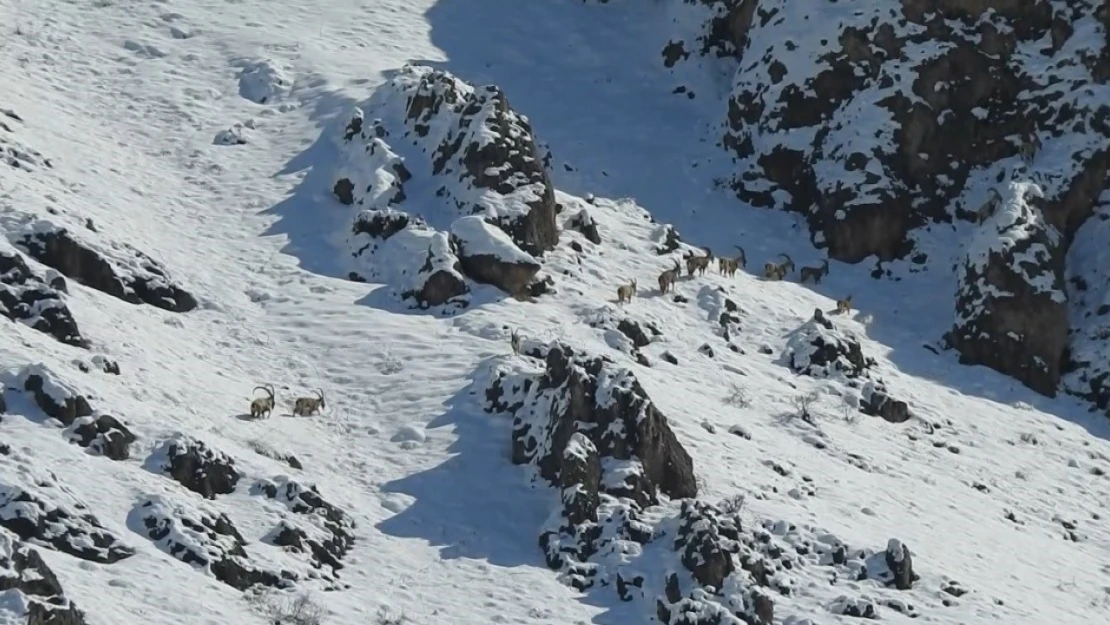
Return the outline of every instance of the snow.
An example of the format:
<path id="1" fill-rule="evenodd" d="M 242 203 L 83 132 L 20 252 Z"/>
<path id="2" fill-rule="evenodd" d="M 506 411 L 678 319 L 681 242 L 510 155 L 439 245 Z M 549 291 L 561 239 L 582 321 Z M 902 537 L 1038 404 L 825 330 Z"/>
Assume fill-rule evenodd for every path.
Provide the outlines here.
<path id="1" fill-rule="evenodd" d="M 104 236 L 90 237 L 107 252 L 142 249 L 196 294 L 203 304 L 186 315 L 131 305 L 71 282 L 62 297 L 93 344 L 91 351 L 67 345 L 26 325 L 0 319 L 5 411 L 0 426 L 0 486 L 5 494 L 53 474 L 66 507 L 75 500 L 137 553 L 122 562 L 98 566 L 35 545 L 91 624 L 178 625 L 186 613 L 199 623 L 267 623 L 242 593 L 173 558 L 133 526 L 146 501 L 170 519 L 225 514 L 242 533 L 252 560 L 293 570 L 328 609 L 327 623 L 372 623 L 380 608 L 414 623 L 648 623 L 663 572 L 681 567 L 666 541 L 606 555 L 608 571 L 638 571 L 651 579 L 643 601 L 621 602 L 610 586 L 575 592 L 546 567 L 536 543 L 554 493 L 508 460 L 509 422 L 480 410 L 491 365 L 524 376 L 540 368 L 530 357 L 511 354 L 506 327 L 521 329 L 525 350 L 557 339 L 614 360 L 607 393 L 633 372 L 693 458 L 703 498 L 712 502 L 744 493 L 743 522 L 754 529 L 764 520 L 811 525 L 847 544 L 880 550 L 893 537 L 912 550 L 919 587 L 897 594 L 873 581 L 832 580 L 815 565 L 791 574 L 793 595 L 773 597 L 777 623 L 822 625 L 853 622 L 829 611 L 873 601 L 887 623 L 911 622 L 879 599 L 901 598 L 936 625 L 1026 624 L 1106 622 L 1107 517 L 1110 426 L 1074 398 L 1044 399 L 1003 376 L 922 349 L 950 320 L 952 275 L 885 283 L 869 278 L 871 267 L 839 265 L 819 287 L 760 280 L 749 272 L 681 279 L 665 298 L 654 290 L 655 278 L 673 262 L 655 251 L 671 222 L 690 246 L 748 250 L 750 271 L 784 250 L 798 260 L 814 252 L 786 215 L 753 209 L 710 190 L 715 175 L 734 172 L 690 118 L 720 120 L 730 84 L 698 83 L 696 100 L 673 95 L 676 75 L 659 67 L 660 21 L 679 9 L 647 3 L 521 3 L 373 0 L 361 3 L 0 0 L 0 105 L 24 119 L 0 134 L 0 227 L 8 239 L 32 217 L 80 231 L 91 218 Z M 485 301 L 449 315 L 410 310 L 379 290 L 406 291 L 431 247 L 438 267 L 453 271 L 447 231 L 459 216 L 436 217 L 433 186 L 405 202 L 440 231 L 411 226 L 381 243 L 373 258 L 389 259 L 366 284 L 346 280 L 352 210 L 337 206 L 331 192 L 342 157 L 332 140 L 357 104 L 371 117 L 402 107 L 409 91 L 387 93 L 390 108 L 364 107 L 381 84 L 413 88 L 424 70 L 401 70 L 412 59 L 447 69 L 473 85 L 496 83 L 553 150 L 552 179 L 574 209 L 589 192 L 603 244 L 572 251 L 570 231 L 543 262 L 559 293 L 534 299 Z M 793 331 L 850 291 L 875 324 L 837 317 L 875 360 L 888 390 L 922 416 L 899 426 L 863 415 L 849 422 L 829 402 L 818 407 L 815 425 L 783 420 L 797 395 L 856 396 L 848 381 L 795 376 L 780 361 Z M 251 485 L 281 475 L 320 485 L 324 498 L 352 515 L 355 539 L 337 579 L 350 586 L 324 594 L 304 557 L 264 542 L 279 523 L 297 521 L 287 507 L 251 495 Z M 86 392 L 97 411 L 122 417 L 139 438 L 125 462 L 91 456 L 42 423 L 18 372 L 31 363 L 57 373 L 46 382 Z M 235 492 L 206 501 L 143 465 L 178 431 L 229 454 L 245 474 Z M 639 350 L 652 366 L 606 343 L 611 326 L 590 326 L 625 277 L 638 279 L 641 291 L 622 314 L 655 324 L 663 333 Z M 327 417 L 242 420 L 254 386 L 269 382 L 279 388 L 324 388 L 330 401 Z M 882 121 L 850 109 L 837 113 L 845 131 L 829 141 L 860 152 Z M 783 56 L 791 77 L 774 90 L 812 74 L 819 43 L 800 22 L 794 40 L 804 53 Z M 463 195 L 495 213 L 516 211 L 535 191 L 523 187 L 509 199 Z M 121 376 L 80 372 L 71 362 L 98 354 L 120 363 Z M 725 295 L 743 308 L 728 350 L 718 320 Z M 23 598 L 0 592 L 0 623 L 22 623 Z M 777 2 L 783 21 L 802 10 L 823 21 L 838 7 Z M 674 501 L 642 514 L 656 531 L 674 530 Z M 201 549 L 215 546 L 177 520 L 168 536 Z M 251 127 L 247 144 L 213 145 L 217 132 Z M 393 140 L 388 145 L 409 164 L 422 147 Z M 257 449 L 294 453 L 305 468 L 297 470 Z M 1034 168 L 1052 170 L 1054 143 L 1047 140 Z M 953 245 L 929 260 L 941 266 L 966 250 Z M 948 578 L 971 590 L 960 598 L 940 590 Z M 746 406 L 722 400 L 736 385 L 747 391 Z M 783 42 L 759 40 L 753 59 Z M 788 137 L 767 134 L 756 147 L 767 148 Z M 1076 32 L 1102 35 L 1092 17 Z M 745 79 L 770 87 L 770 78 L 754 71 Z M 1091 244 L 1090 267 L 1106 254 Z M 431 132 L 446 137 L 456 130 L 445 123 Z M 794 470 L 782 476 L 767 460 Z M 1107 301 L 1092 290 L 1093 309 Z"/>

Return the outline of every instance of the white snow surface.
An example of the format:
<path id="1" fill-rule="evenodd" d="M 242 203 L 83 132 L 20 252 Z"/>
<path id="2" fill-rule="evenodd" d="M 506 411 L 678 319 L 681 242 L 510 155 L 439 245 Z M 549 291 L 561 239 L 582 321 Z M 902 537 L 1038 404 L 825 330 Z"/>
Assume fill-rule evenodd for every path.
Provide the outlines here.
<path id="1" fill-rule="evenodd" d="M 339 576 L 349 587 L 323 593 L 324 581 L 305 578 L 298 586 L 326 608 L 324 624 L 373 623 L 379 614 L 401 614 L 414 625 L 565 624 L 631 625 L 650 622 L 655 598 L 622 604 L 611 587 L 575 592 L 546 567 L 536 541 L 558 495 L 508 460 L 510 422 L 480 409 L 485 389 L 470 383 L 490 367 L 535 371 L 543 364 L 509 352 L 508 327 L 520 329 L 525 344 L 562 340 L 633 372 L 693 458 L 702 497 L 712 502 L 745 494 L 743 520 L 753 528 L 765 520 L 819 527 L 843 542 L 880 551 L 893 538 L 909 549 L 921 581 L 898 597 L 919 607 L 918 620 L 882 606 L 885 623 L 1089 625 L 1108 621 L 1110 425 L 1073 397 L 1045 398 L 998 374 L 924 349 L 950 321 L 952 276 L 874 282 L 867 267 L 836 264 L 819 287 L 764 281 L 749 272 L 681 279 L 666 297 L 653 284 L 672 259 L 655 253 L 661 223 L 674 223 L 690 246 L 746 247 L 750 272 L 785 249 L 802 266 L 814 252 L 789 215 L 750 209 L 713 189 L 715 138 L 681 119 L 720 119 L 730 85 L 706 78 L 697 100 L 673 95 L 673 77 L 659 65 L 660 24 L 676 17 L 674 7 L 643 3 L 368 0 L 364 2 L 0 0 L 0 109 L 19 113 L 0 138 L 50 160 L 52 167 L 16 167 L 0 158 L 0 226 L 9 237 L 30 217 L 76 225 L 91 217 L 103 233 L 153 255 L 202 302 L 187 315 L 128 304 L 72 282 L 66 299 L 91 349 L 66 346 L 26 325 L 0 319 L 0 352 L 6 408 L 0 428 L 0 488 L 5 493 L 55 477 L 58 500 L 91 515 L 137 553 L 115 564 L 94 564 L 36 546 L 91 625 L 165 625 L 269 622 L 256 604 L 132 530 L 133 512 L 147 500 L 165 512 L 222 513 L 235 523 L 252 557 L 308 568 L 301 554 L 284 553 L 264 540 L 289 512 L 250 494 L 252 484 L 287 474 L 309 484 L 356 521 L 355 542 Z M 590 212 L 604 238 L 598 247 L 568 229 L 544 262 L 557 290 L 530 303 L 509 298 L 483 301 L 449 315 L 409 310 L 386 292 L 405 280 L 385 276 L 371 284 L 344 280 L 351 215 L 331 195 L 338 152 L 329 140 L 353 108 L 414 60 L 447 68 L 473 85 L 497 83 L 552 148 L 551 177 L 566 199 L 597 195 Z M 833 319 L 859 337 L 893 397 L 908 402 L 917 418 L 900 425 L 842 411 L 848 381 L 795 376 L 779 360 L 791 332 L 846 293 L 875 321 L 865 326 L 850 315 Z M 57 371 L 58 384 L 81 390 L 96 411 L 121 417 L 138 437 L 124 462 L 86 454 L 43 417 L 22 387 L 21 367 L 33 364 Z M 160 443 L 181 433 L 232 456 L 242 476 L 235 492 L 207 501 L 144 465 Z M 832 611 L 868 601 L 876 586 L 801 571 L 789 597 L 772 592 L 777 623 L 825 625 L 855 622 Z M 281 402 L 268 420 L 241 420 L 256 384 L 286 389 L 324 388 L 329 402 L 325 415 L 292 418 Z M 663 332 L 641 351 L 653 366 L 609 345 L 606 329 L 588 324 L 600 311 L 654 323 Z M 612 557 L 659 579 L 666 537 L 643 552 Z M 741 307 L 730 350 L 719 332 L 719 288 Z M 0 624 L 22 623 L 25 596 L 0 592 Z M 817 391 L 814 425 L 788 419 L 795 396 Z M 216 132 L 253 119 L 250 143 L 214 146 Z M 812 74 L 815 48 L 785 56 L 791 81 Z M 98 356 L 119 362 L 121 375 L 78 371 L 72 361 Z M 640 293 L 620 310 L 613 300 L 618 276 L 639 277 Z M 411 228 L 409 248 L 448 244 L 445 233 Z M 845 128 L 869 132 L 882 123 L 842 112 Z M 275 449 L 297 456 L 303 471 L 258 451 Z M 958 599 L 939 590 L 948 579 L 970 590 Z M 870 20 L 874 3 L 861 3 L 852 21 Z M 824 20 L 837 4 L 824 4 L 809 20 Z M 940 248 L 940 259 L 957 259 L 962 247 Z M 766 134 L 756 149 L 790 137 Z"/>

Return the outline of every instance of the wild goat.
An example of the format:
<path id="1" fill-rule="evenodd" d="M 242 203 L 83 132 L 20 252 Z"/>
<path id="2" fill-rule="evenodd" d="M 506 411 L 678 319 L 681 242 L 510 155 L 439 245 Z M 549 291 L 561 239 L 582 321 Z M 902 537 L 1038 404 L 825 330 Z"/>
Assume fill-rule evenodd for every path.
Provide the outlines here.
<path id="1" fill-rule="evenodd" d="M 299 397 L 295 399 L 293 410 L 293 414 L 299 416 L 309 416 L 327 407 L 322 389 L 319 390 L 314 391 L 318 397 Z"/>
<path id="2" fill-rule="evenodd" d="M 1022 141 L 1019 150 L 1020 155 L 1023 161 L 1028 165 L 1032 164 L 1035 154 L 1040 150 L 1041 146 L 1039 139 L 1036 134 L 1032 134 Z"/>
<path id="3" fill-rule="evenodd" d="M 845 299 L 838 299 L 836 303 L 836 314 L 845 314 L 850 312 L 852 308 L 852 295 L 848 295 Z"/>
<path id="4" fill-rule="evenodd" d="M 686 265 L 689 276 L 693 276 L 696 272 L 703 276 L 713 258 L 712 251 L 708 248 L 704 248 L 706 255 L 698 257 L 692 254 L 686 258 Z"/>
<path id="5" fill-rule="evenodd" d="M 510 342 L 513 354 L 519 355 L 521 348 L 521 338 L 517 330 L 513 329 L 511 333 Z"/>
<path id="6" fill-rule="evenodd" d="M 783 263 L 766 262 L 764 270 L 764 277 L 771 280 L 783 280 L 794 268 L 794 264 L 791 258 L 784 253 L 779 255 L 786 259 Z"/>
<path id="7" fill-rule="evenodd" d="M 827 276 L 829 272 L 829 264 L 826 258 L 819 267 L 804 266 L 799 270 L 800 280 L 801 283 L 805 283 L 808 279 L 812 279 L 815 284 L 819 284 L 823 277 Z"/>
<path id="8" fill-rule="evenodd" d="M 632 297 L 636 294 L 637 288 L 637 283 L 634 278 L 630 283 L 618 286 L 617 291 L 617 296 L 618 304 L 621 304 L 625 302 L 631 302 Z"/>
<path id="9" fill-rule="evenodd" d="M 733 277 L 738 270 L 746 265 L 746 256 L 743 248 L 736 246 L 740 253 L 736 258 L 725 258 L 723 257 L 718 259 L 718 265 L 720 273 L 729 277 Z"/>
<path id="10" fill-rule="evenodd" d="M 996 188 L 991 188 L 988 194 L 988 198 L 976 211 L 977 221 L 981 224 L 993 214 L 1002 203 L 1002 199 L 1000 194 Z"/>
<path id="11" fill-rule="evenodd" d="M 272 385 L 268 384 L 261 386 L 257 386 L 252 390 L 262 390 L 270 395 L 265 398 L 257 398 L 253 399 L 250 405 L 250 414 L 251 418 L 259 418 L 270 415 L 276 403 L 276 393 Z"/>
<path id="12" fill-rule="evenodd" d="M 680 274 L 681 267 L 677 259 L 675 262 L 674 267 L 661 273 L 658 279 L 659 288 L 662 294 L 666 294 L 673 286 Z"/>

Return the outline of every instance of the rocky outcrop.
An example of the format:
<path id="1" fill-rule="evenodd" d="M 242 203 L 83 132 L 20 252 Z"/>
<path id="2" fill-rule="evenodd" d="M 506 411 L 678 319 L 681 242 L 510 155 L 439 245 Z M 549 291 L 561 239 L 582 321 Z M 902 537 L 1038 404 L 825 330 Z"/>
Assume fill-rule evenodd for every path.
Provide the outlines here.
<path id="1" fill-rule="evenodd" d="M 320 569 L 326 566 L 335 574 L 344 567 L 341 561 L 354 544 L 355 523 L 349 514 L 324 499 L 314 485 L 306 485 L 282 476 L 270 480 L 261 480 L 254 485 L 252 492 L 284 504 L 296 516 L 281 521 L 271 534 L 270 542 L 295 552 L 309 554 L 314 568 Z"/>
<path id="2" fill-rule="evenodd" d="M 71 441 L 95 454 L 104 456 L 117 461 L 121 461 L 130 458 L 130 446 L 137 440 L 135 435 L 120 421 L 109 415 L 100 415 L 95 418 L 85 417 L 76 420 L 70 429 L 69 436 Z"/>
<path id="3" fill-rule="evenodd" d="M 0 533 L 0 593 L 8 594 L 11 601 L 0 603 L 0 622 L 15 622 L 22 617 L 28 625 L 86 625 L 85 616 L 66 595 L 56 575 L 45 562 L 37 551 Z M 18 606 L 25 607 L 26 614 L 14 613 Z M 12 612 L 9 619 L 7 612 Z"/>
<path id="4" fill-rule="evenodd" d="M 831 258 L 853 263 L 873 254 L 884 260 L 905 256 L 912 246 L 907 234 L 913 227 L 957 217 L 953 209 L 1007 170 L 1050 180 L 1047 196 L 1058 206 L 1050 222 L 1069 233 L 1089 214 L 1096 195 L 1075 189 L 1106 174 L 1105 141 L 1110 134 L 1100 97 L 1083 95 L 1082 87 L 1093 85 L 1105 39 L 1077 26 L 1094 11 L 1094 0 L 1059 5 L 1043 2 L 912 1 L 893 11 L 883 2 L 854 3 L 849 10 L 825 12 L 820 22 L 811 21 L 805 37 L 793 37 L 794 24 L 806 23 L 805 7 L 783 0 L 744 2 L 711 1 L 699 47 L 690 41 L 685 53 L 719 53 L 739 59 L 746 70 L 737 74 L 731 98 L 724 143 L 740 161 L 732 186 L 741 198 L 758 205 L 791 209 L 806 215 L 818 246 L 827 246 Z M 1035 135 L 1044 146 L 1059 145 L 1068 156 L 1042 161 L 1035 144 L 1028 164 L 1021 158 L 1021 146 Z M 1059 90 L 1059 77 L 1065 76 L 1070 88 Z"/>
<path id="5" fill-rule="evenodd" d="M 272 572 L 254 563 L 244 548 L 246 542 L 227 516 L 198 504 L 187 505 L 161 496 L 147 497 L 134 507 L 128 517 L 128 525 L 132 531 L 149 539 L 163 551 L 178 560 L 193 567 L 238 590 L 245 590 L 258 584 L 269 587 L 289 587 L 298 577 L 290 571 Z"/>
<path id="6" fill-rule="evenodd" d="M 36 260 L 87 286 L 133 304 L 145 303 L 172 312 L 187 312 L 196 308 L 197 302 L 193 296 L 172 281 L 165 269 L 150 257 L 127 244 L 117 243 L 104 247 L 80 240 L 66 228 L 44 219 L 28 226 L 14 242 Z"/>
<path id="7" fill-rule="evenodd" d="M 461 271 L 461 262 L 447 234 L 430 228 L 424 221 L 399 211 L 385 209 L 363 211 L 355 221 L 349 241 L 358 270 L 350 276 L 363 282 L 367 280 L 382 282 L 394 288 L 402 299 L 411 299 L 417 306 L 426 308 L 452 303 L 466 305 L 464 297 L 470 290 Z"/>
<path id="8" fill-rule="evenodd" d="M 781 360 L 795 373 L 820 378 L 839 378 L 848 381 L 850 387 L 859 388 L 859 410 L 865 414 L 880 417 L 891 423 L 904 423 L 912 416 L 908 404 L 891 396 L 881 378 L 875 374 L 876 360 L 865 354 L 858 338 L 846 330 L 835 325 L 831 319 L 820 309 L 815 309 L 813 318 L 790 334 Z M 858 379 L 865 380 L 860 388 Z"/>
<path id="9" fill-rule="evenodd" d="M 85 505 L 60 489 L 55 476 L 40 473 L 35 485 L 8 482 L 6 478 L 0 477 L 0 526 L 24 541 L 28 541 L 86 561 L 108 564 L 117 562 L 133 556 L 136 551 L 103 526 L 99 520 L 88 511 Z"/>
<path id="10" fill-rule="evenodd" d="M 19 253 L 0 241 L 0 314 L 11 320 L 20 322 L 38 331 L 51 335 L 60 342 L 79 347 L 87 347 L 89 343 L 81 334 L 74 318 L 62 297 L 66 289 L 64 279 L 51 281 L 33 272 Z"/>
<path id="11" fill-rule="evenodd" d="M 242 474 L 236 469 L 234 459 L 222 452 L 211 448 L 203 442 L 181 435 L 179 435 L 161 443 L 148 459 L 146 464 L 149 469 L 156 473 L 168 475 L 182 485 L 208 499 L 215 499 L 217 495 L 229 494 L 233 492 Z"/>
<path id="12" fill-rule="evenodd" d="M 961 363 L 984 365 L 1017 379 L 1033 390 L 1049 396 L 1056 394 L 1068 337 L 1068 312 L 1063 273 L 1066 250 L 1062 233 L 1046 220 L 1044 195 L 1036 184 L 1009 184 L 997 210 L 982 226 L 981 231 L 969 242 L 965 257 L 958 267 L 958 287 L 955 322 L 948 338 L 949 344 L 959 352 Z"/>
<path id="13" fill-rule="evenodd" d="M 841 376 L 845 378 L 854 378 L 862 376 L 875 365 L 875 360 L 865 355 L 859 340 L 846 331 L 838 327 L 818 308 L 814 313 L 814 317 L 788 335 L 787 344 L 783 354 L 783 360 L 794 372 L 815 377 Z"/>
<path id="14" fill-rule="evenodd" d="M 369 102 L 354 111 L 337 141 L 342 155 L 334 176 L 333 191 L 341 202 L 373 210 L 387 209 L 404 202 L 408 196 L 420 192 L 428 209 L 421 214 L 441 228 L 456 217 L 475 214 L 503 229 L 524 252 L 538 256 L 555 247 L 559 234 L 556 221 L 557 207 L 543 152 L 538 148 L 527 119 L 512 110 L 503 92 L 492 86 L 475 88 L 449 73 L 423 66 L 406 66 L 376 92 Z M 439 214 L 452 216 L 440 224 Z"/>
<path id="15" fill-rule="evenodd" d="M 541 267 L 540 263 L 531 255 L 521 250 L 504 232 L 489 224 L 479 216 L 467 216 L 456 220 L 452 225 L 452 238 L 464 274 L 477 282 L 492 285 L 511 295 L 524 294 Z"/>

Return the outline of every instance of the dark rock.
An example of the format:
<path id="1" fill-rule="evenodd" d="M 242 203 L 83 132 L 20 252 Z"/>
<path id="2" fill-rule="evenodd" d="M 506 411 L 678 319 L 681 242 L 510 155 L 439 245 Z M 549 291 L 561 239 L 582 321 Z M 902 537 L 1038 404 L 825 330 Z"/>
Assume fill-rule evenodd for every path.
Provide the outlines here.
<path id="1" fill-rule="evenodd" d="M 582 208 L 568 223 L 569 226 L 582 234 L 586 239 L 595 244 L 601 244 L 601 238 L 596 223 L 588 210 Z"/>
<path id="2" fill-rule="evenodd" d="M 656 248 L 657 255 L 666 255 L 680 249 L 682 241 L 678 232 L 671 224 L 665 224 L 659 232 L 654 238 L 662 240 Z"/>
<path id="3" fill-rule="evenodd" d="M 105 528 L 96 517 L 87 512 L 81 512 L 83 504 L 76 501 L 72 507 L 61 502 L 48 499 L 45 493 L 38 493 L 21 487 L 12 486 L 0 489 L 0 526 L 18 536 L 20 540 L 34 542 L 82 560 L 105 564 L 121 561 L 134 555 L 135 550 Z"/>
<path id="4" fill-rule="evenodd" d="M 294 574 L 284 571 L 277 573 L 261 569 L 255 566 L 244 549 L 246 542 L 227 516 L 200 506 L 188 507 L 159 496 L 151 496 L 134 507 L 129 516 L 128 523 L 132 530 L 150 539 L 163 551 L 184 563 L 206 571 L 218 580 L 240 591 L 259 584 L 269 587 L 289 587 L 296 578 Z M 188 536 L 188 542 L 179 542 L 179 536 Z"/>
<path id="5" fill-rule="evenodd" d="M 46 415 L 59 421 L 66 426 L 71 425 L 75 419 L 90 416 L 92 412 L 92 408 L 84 396 L 77 394 L 67 386 L 58 382 L 48 370 L 38 366 L 28 367 L 24 383 L 24 390 L 32 393 L 36 403 Z"/>
<path id="6" fill-rule="evenodd" d="M 601 487 L 601 467 L 598 451 L 590 439 L 579 432 L 571 436 L 564 450 L 557 484 L 561 492 L 562 509 L 559 524 L 541 533 L 539 543 L 549 566 L 558 570 L 572 562 L 583 562 L 596 551 L 595 543 L 602 529 L 597 524 Z"/>
<path id="7" fill-rule="evenodd" d="M 717 524 L 718 519 L 722 514 L 707 503 L 695 501 L 684 501 L 679 515 L 680 523 L 674 548 L 681 553 L 680 557 L 683 564 L 701 585 L 719 590 L 723 588 L 724 580 L 734 572 L 735 567 L 730 550 L 724 543 Z"/>
<path id="8" fill-rule="evenodd" d="M 82 337 L 75 320 L 62 298 L 64 291 L 64 279 L 60 284 L 50 285 L 51 281 L 37 275 L 31 270 L 23 258 L 14 250 L 0 249 L 0 313 L 12 321 L 19 321 L 38 331 L 49 334 L 62 343 L 79 347 L 87 347 L 89 343 Z"/>
<path id="9" fill-rule="evenodd" d="M 224 453 L 210 448 L 202 442 L 181 436 L 175 439 L 163 442 L 151 457 L 150 461 L 157 472 L 165 473 L 190 490 L 199 494 L 208 499 L 214 499 L 219 494 L 228 494 L 233 492 L 241 476 L 235 466 L 235 461 Z"/>
<path id="10" fill-rule="evenodd" d="M 480 217 L 473 216 L 458 219 L 452 227 L 454 245 L 463 273 L 468 277 L 480 283 L 492 285 L 510 294 L 524 293 L 541 267 L 537 261 L 517 248 L 507 236 L 484 222 Z"/>
<path id="11" fill-rule="evenodd" d="M 863 375 L 876 364 L 874 359 L 865 355 L 858 340 L 846 332 L 837 328 L 821 311 L 816 310 L 814 317 L 789 335 L 784 356 L 785 361 L 792 370 L 798 373 L 815 377 L 827 377 L 833 375 L 842 375 L 847 378 L 855 378 Z"/>
<path id="12" fill-rule="evenodd" d="M 71 435 L 74 442 L 83 448 L 87 448 L 96 453 L 118 461 L 125 460 L 130 457 L 130 445 L 137 440 L 134 434 L 124 425 L 110 415 L 100 415 L 94 419 L 90 418 L 84 418 L 74 424 Z"/>
<path id="13" fill-rule="evenodd" d="M 27 625 L 87 625 L 84 614 L 65 595 L 57 577 L 41 557 L 37 551 L 23 544 L 15 543 L 0 535 L 0 592 L 15 595 L 10 597 L 15 604 L 25 604 Z"/>
<path id="14" fill-rule="evenodd" d="M 145 254 L 125 244 L 116 245 L 117 249 L 129 256 L 132 266 L 125 271 L 94 248 L 75 239 L 67 229 L 48 224 L 37 224 L 18 241 L 18 245 L 25 249 L 33 258 L 88 287 L 93 288 L 133 304 L 145 303 L 172 312 L 187 312 L 197 308 L 197 301 L 193 296 L 172 282 L 164 268 Z"/>
<path id="15" fill-rule="evenodd" d="M 881 384 L 869 380 L 861 390 L 860 409 L 864 414 L 881 417 L 891 423 L 903 423 L 909 420 L 910 416 L 909 408 L 906 402 L 892 398 Z"/>
<path id="16" fill-rule="evenodd" d="M 885 561 L 893 576 L 892 585 L 899 590 L 909 590 L 916 578 L 914 571 L 910 549 L 896 539 L 890 539 L 885 554 Z"/>
<path id="17" fill-rule="evenodd" d="M 353 546 L 355 523 L 349 514 L 324 499 L 314 485 L 306 485 L 283 476 L 272 480 L 261 480 L 254 485 L 252 492 L 284 503 L 296 517 L 285 519 L 272 534 L 272 544 L 286 547 L 294 551 L 311 554 L 314 568 L 329 567 L 334 573 L 343 568 L 342 560 Z"/>

